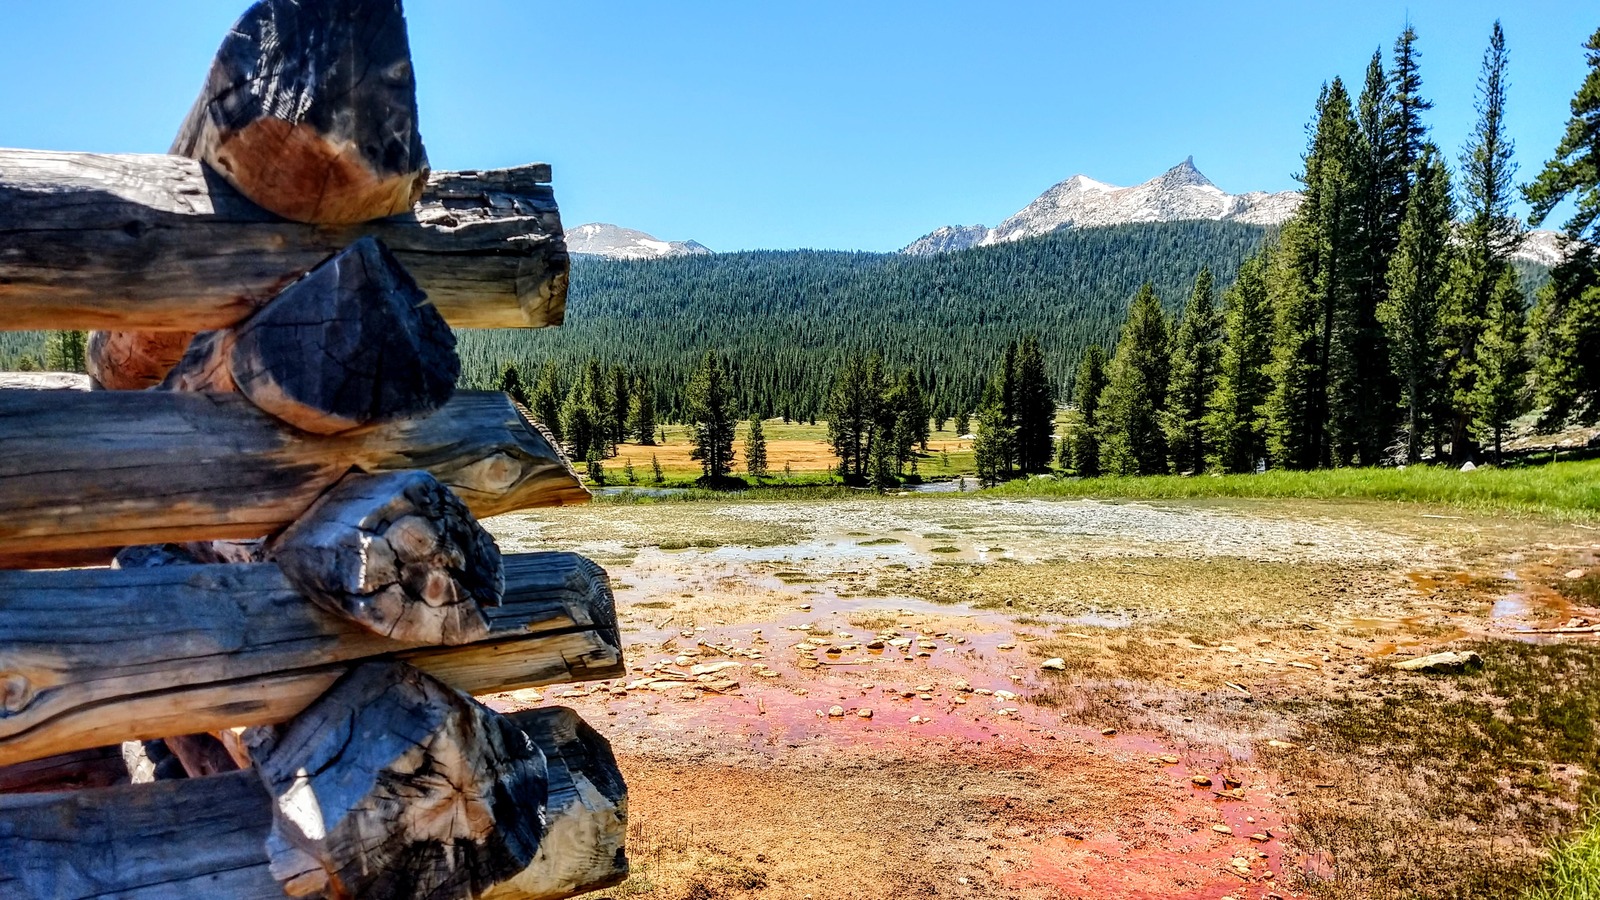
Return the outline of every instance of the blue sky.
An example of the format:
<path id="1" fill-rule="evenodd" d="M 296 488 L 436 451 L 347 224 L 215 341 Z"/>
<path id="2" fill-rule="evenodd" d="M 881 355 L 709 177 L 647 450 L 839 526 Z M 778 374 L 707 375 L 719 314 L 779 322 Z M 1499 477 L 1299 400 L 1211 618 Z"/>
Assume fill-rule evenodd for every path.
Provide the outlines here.
<path id="1" fill-rule="evenodd" d="M 1269 2 L 806 2 L 551 3 L 540 0 L 407 0 L 424 136 L 434 167 L 447 170 L 549 160 L 567 224 L 605 220 L 718 249 L 806 247 L 890 250 L 942 224 L 997 223 L 1052 184 L 1077 172 L 1122 185 L 1145 181 L 1192 154 L 1199 168 L 1226 191 L 1291 189 L 1317 87 L 1337 74 L 1358 86 L 1372 50 L 1389 46 L 1408 18 L 1418 30 L 1435 139 L 1455 156 L 1472 126 L 1474 87 L 1491 22 L 1502 18 L 1511 54 L 1509 121 L 1524 179 L 1530 178 L 1557 141 L 1585 66 L 1580 44 L 1600 25 L 1600 8 L 1577 0 Z M 0 145 L 102 151 L 163 152 L 195 95 L 212 54 L 246 0 L 0 0 Z"/>

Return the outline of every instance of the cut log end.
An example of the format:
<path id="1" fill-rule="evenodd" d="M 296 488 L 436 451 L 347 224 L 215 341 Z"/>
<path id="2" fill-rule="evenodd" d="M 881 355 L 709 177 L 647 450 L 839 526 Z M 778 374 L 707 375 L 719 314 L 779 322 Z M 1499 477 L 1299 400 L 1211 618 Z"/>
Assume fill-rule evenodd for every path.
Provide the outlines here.
<path id="1" fill-rule="evenodd" d="M 419 198 L 429 168 L 417 125 L 415 86 L 405 21 L 399 0 L 327 0 L 313 4 L 288 0 L 260 0 L 234 25 L 219 50 L 202 92 L 177 136 L 171 152 L 204 161 L 255 203 L 290 220 L 314 224 L 351 224 L 407 212 Z"/>
<path id="2" fill-rule="evenodd" d="M 472 896 L 525 870 L 533 861 L 543 835 L 547 772 L 544 753 L 510 721 L 406 665 L 369 664 L 352 671 L 289 725 L 247 731 L 245 740 L 274 804 L 274 819 L 267 845 L 273 873 L 289 895 L 420 898 Z"/>
<path id="3" fill-rule="evenodd" d="M 499 605 L 505 586 L 503 562 L 493 540 L 455 495 L 425 472 L 413 471 L 379 475 L 349 474 L 274 542 L 268 552 L 295 587 L 325 608 L 351 618 L 376 633 L 407 642 L 456 645 L 481 639 L 490 631 L 484 608 Z"/>
<path id="4" fill-rule="evenodd" d="M 85 356 L 86 369 L 96 385 L 107 390 L 143 390 L 160 384 L 170 371 L 184 356 L 194 332 L 185 331 L 94 331 L 89 335 Z"/>
<path id="5" fill-rule="evenodd" d="M 379 240 L 367 236 L 316 268 L 237 328 L 230 346 L 215 348 L 226 353 L 232 381 L 256 405 L 298 428 L 318 434 L 335 434 L 385 422 L 426 415 L 450 400 L 460 371 L 453 332 L 397 260 Z"/>

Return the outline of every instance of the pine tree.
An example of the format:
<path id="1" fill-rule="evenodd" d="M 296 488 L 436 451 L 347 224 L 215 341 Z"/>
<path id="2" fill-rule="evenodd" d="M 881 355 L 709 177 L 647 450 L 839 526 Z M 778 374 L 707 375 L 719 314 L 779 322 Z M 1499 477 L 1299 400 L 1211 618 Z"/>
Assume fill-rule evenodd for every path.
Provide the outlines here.
<path id="1" fill-rule="evenodd" d="M 685 392 L 686 411 L 693 448 L 691 458 L 701 461 L 704 482 L 715 485 L 727 477 L 733 466 L 733 446 L 736 424 L 731 387 L 724 363 L 714 351 L 708 351 L 691 377 Z"/>
<path id="2" fill-rule="evenodd" d="M 1386 332 L 1391 365 L 1401 385 L 1402 430 L 1405 436 L 1405 459 L 1412 464 L 1421 459 L 1422 441 L 1429 417 L 1440 405 L 1443 347 L 1441 319 L 1453 257 L 1451 239 L 1454 217 L 1449 172 L 1433 148 L 1427 148 L 1417 163 L 1396 252 L 1390 261 L 1388 296 L 1377 311 Z"/>
<path id="3" fill-rule="evenodd" d="M 1272 358 L 1273 312 L 1265 274 L 1272 263 L 1265 252 L 1244 263 L 1234 284 L 1223 295 L 1223 342 L 1218 364 L 1217 385 L 1208 402 L 1204 429 L 1212 451 L 1207 463 L 1213 468 L 1229 473 L 1253 473 L 1256 461 L 1266 456 L 1266 403 L 1271 390 L 1270 370 Z"/>
<path id="4" fill-rule="evenodd" d="M 1475 363 L 1477 370 L 1469 405 L 1473 416 L 1473 426 L 1479 438 L 1492 444 L 1497 463 L 1501 460 L 1502 438 L 1509 423 L 1523 411 L 1526 405 L 1526 376 L 1529 368 L 1526 356 L 1525 299 L 1521 293 L 1516 272 L 1510 267 L 1505 267 L 1495 285 L 1489 303 L 1487 325 L 1479 345 Z"/>
<path id="5" fill-rule="evenodd" d="M 585 364 L 578 379 L 574 384 L 573 390 L 580 394 L 590 420 L 590 445 L 602 457 L 613 456 L 614 448 L 612 438 L 614 431 L 613 395 L 605 371 L 597 359 L 591 358 Z M 565 427 L 565 414 L 562 419 Z"/>
<path id="6" fill-rule="evenodd" d="M 827 400 L 826 411 L 829 440 L 835 454 L 840 460 L 839 473 L 862 483 L 868 476 L 868 456 L 880 412 L 883 382 L 881 361 L 875 356 L 864 359 L 856 355 L 846 361 L 837 374 Z"/>
<path id="7" fill-rule="evenodd" d="M 547 428 L 558 441 L 564 440 L 561 411 L 563 394 L 559 367 L 552 359 L 542 366 L 539 378 L 532 395 L 530 407 L 537 420 Z"/>
<path id="8" fill-rule="evenodd" d="M 1175 471 L 1203 472 L 1210 450 L 1203 428 L 1207 404 L 1215 389 L 1221 338 L 1221 322 L 1215 302 L 1213 279 L 1209 268 L 1203 268 L 1197 278 L 1173 340 L 1168 404 L 1163 416 L 1163 424 L 1172 466 Z"/>
<path id="9" fill-rule="evenodd" d="M 639 444 L 649 446 L 655 445 L 657 425 L 653 390 L 642 377 L 635 382 L 633 393 L 633 402 L 630 421 L 630 429 Z"/>
<path id="10" fill-rule="evenodd" d="M 656 455 L 652 454 L 651 459 L 652 477 L 655 484 L 662 484 L 665 480 L 663 470 Z"/>
<path id="11" fill-rule="evenodd" d="M 610 369 L 611 401 L 611 428 L 610 439 L 613 446 L 626 442 L 629 435 L 629 422 L 632 409 L 631 384 L 632 380 L 626 368 L 617 364 Z"/>
<path id="12" fill-rule="evenodd" d="M 1099 474 L 1099 411 L 1107 377 L 1106 368 L 1107 364 L 1105 351 L 1099 344 L 1093 344 L 1086 349 L 1078 367 L 1074 384 L 1074 403 L 1077 415 L 1077 426 L 1071 436 L 1071 467 L 1079 476 L 1092 477 Z"/>
<path id="13" fill-rule="evenodd" d="M 1048 472 L 1053 454 L 1056 410 L 1053 387 L 1050 382 L 1043 353 L 1037 337 L 1028 334 L 1018 346 L 1015 358 L 1015 389 L 1013 393 L 1014 410 L 1011 417 L 1016 433 L 1016 462 L 1023 473 Z"/>
<path id="14" fill-rule="evenodd" d="M 1355 131 L 1348 95 L 1338 78 L 1322 90 L 1303 176 L 1305 200 L 1285 225 L 1269 279 L 1275 306 L 1274 390 L 1269 401 L 1269 452 L 1279 466 L 1308 469 L 1333 464 L 1336 438 L 1347 447 L 1354 441 L 1350 433 L 1334 430 L 1351 422 L 1359 400 L 1342 379 L 1355 370 L 1348 360 L 1355 343 L 1336 337 L 1342 311 L 1350 309 L 1358 225 L 1353 178 Z"/>
<path id="15" fill-rule="evenodd" d="M 1593 248 L 1600 240 L 1600 33 L 1598 29 L 1585 44 L 1588 71 L 1571 103 L 1571 113 L 1563 137 L 1533 183 L 1524 189 L 1532 210 L 1529 223 L 1540 226 L 1563 200 L 1573 198 L 1576 211 L 1563 227 L 1567 238 L 1580 243 L 1568 245 L 1569 258 L 1552 273 L 1552 280 L 1540 292 L 1532 318 L 1538 402 L 1546 407 L 1542 424 L 1554 428 L 1570 418 L 1585 422 L 1600 421 L 1600 256 Z"/>
<path id="16" fill-rule="evenodd" d="M 964 435 L 972 433 L 971 428 L 970 414 L 966 411 L 962 411 L 956 415 L 954 422 L 954 429 L 958 437 Z"/>
<path id="17" fill-rule="evenodd" d="M 1394 130 L 1396 138 L 1395 164 L 1402 171 L 1409 171 L 1421 159 L 1424 148 L 1429 144 L 1426 127 L 1420 115 L 1432 108 L 1432 103 L 1421 96 L 1420 55 L 1416 48 L 1417 35 L 1413 27 L 1408 24 L 1394 45 L 1391 91 L 1396 119 Z"/>
<path id="18" fill-rule="evenodd" d="M 625 480 L 630 484 L 637 484 L 637 476 L 630 457 L 624 462 L 624 474 Z"/>
<path id="19" fill-rule="evenodd" d="M 600 452 L 591 449 L 586 458 L 586 476 L 595 486 L 603 486 L 605 482 L 604 469 Z"/>
<path id="20" fill-rule="evenodd" d="M 508 361 L 504 365 L 496 382 L 495 389 L 507 394 L 517 403 L 527 407 L 530 399 L 527 389 L 516 364 Z"/>
<path id="21" fill-rule="evenodd" d="M 1011 427 L 999 404 L 988 404 L 981 408 L 978 415 L 973 446 L 975 466 L 980 483 L 986 486 L 993 486 L 1005 477 L 1008 470 L 1007 453 L 1015 438 Z"/>
<path id="22" fill-rule="evenodd" d="M 744 453 L 747 473 L 754 478 L 759 479 L 768 476 L 767 448 L 761 419 L 752 416 L 748 424 L 744 448 Z"/>
<path id="23" fill-rule="evenodd" d="M 581 382 L 575 382 L 561 408 L 559 418 L 563 440 L 567 447 L 567 455 L 574 459 L 586 459 L 591 455 L 603 455 L 604 440 L 596 423 L 596 417 L 589 393 Z"/>
<path id="24" fill-rule="evenodd" d="M 1489 322 L 1491 300 L 1521 239 L 1520 225 L 1510 210 L 1515 169 L 1512 143 L 1504 129 L 1507 55 L 1503 31 L 1496 20 L 1484 58 L 1477 104 L 1478 120 L 1462 159 L 1462 205 L 1466 220 L 1461 230 L 1461 250 L 1456 259 L 1454 283 L 1444 321 L 1449 342 L 1446 356 L 1452 404 L 1452 453 L 1457 462 L 1471 457 L 1474 444 L 1473 415 L 1478 348 Z"/>
<path id="25" fill-rule="evenodd" d="M 1170 380 L 1170 352 L 1167 320 L 1152 286 L 1146 282 L 1135 297 L 1108 370 L 1108 382 L 1101 399 L 1098 416 L 1101 469 L 1111 475 L 1164 474 L 1167 470 L 1167 448 L 1161 424 Z"/>
<path id="26" fill-rule="evenodd" d="M 46 339 L 44 361 L 46 370 L 61 372 L 84 372 L 87 335 L 80 331 L 51 331 Z"/>

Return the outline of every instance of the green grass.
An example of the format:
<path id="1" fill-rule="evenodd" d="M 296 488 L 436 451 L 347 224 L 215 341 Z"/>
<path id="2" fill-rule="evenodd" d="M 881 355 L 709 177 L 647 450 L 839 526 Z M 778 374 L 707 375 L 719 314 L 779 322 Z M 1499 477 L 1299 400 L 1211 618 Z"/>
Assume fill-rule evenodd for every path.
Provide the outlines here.
<path id="1" fill-rule="evenodd" d="M 1525 893 L 1526 900 L 1595 900 L 1600 897 L 1600 813 L 1591 817 L 1583 830 L 1553 845 L 1550 856 L 1535 886 Z"/>
<path id="2" fill-rule="evenodd" d="M 1600 459 L 1513 468 L 1482 468 L 1468 473 L 1447 467 L 1413 466 L 1405 469 L 1379 468 L 1353 468 L 1306 472 L 1276 470 L 1257 475 L 1110 477 L 1086 479 L 1036 479 L 1006 483 L 987 493 L 998 496 L 1101 498 L 1156 500 L 1221 497 L 1269 499 L 1369 499 L 1447 506 L 1483 512 L 1537 515 L 1569 520 L 1600 519 Z"/>

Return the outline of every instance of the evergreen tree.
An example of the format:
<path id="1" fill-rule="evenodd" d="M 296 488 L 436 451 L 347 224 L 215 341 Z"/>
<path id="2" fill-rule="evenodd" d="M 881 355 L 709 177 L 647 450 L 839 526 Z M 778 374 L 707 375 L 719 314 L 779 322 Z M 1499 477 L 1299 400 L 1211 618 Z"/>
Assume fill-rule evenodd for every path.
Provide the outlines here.
<path id="1" fill-rule="evenodd" d="M 624 474 L 625 480 L 630 484 L 637 484 L 637 476 L 630 457 L 624 462 Z"/>
<path id="2" fill-rule="evenodd" d="M 1541 225 L 1562 200 L 1573 198 L 1576 212 L 1563 226 L 1570 241 L 1568 258 L 1552 274 L 1552 280 L 1540 291 L 1532 319 L 1536 362 L 1535 377 L 1539 403 L 1546 407 L 1542 424 L 1552 428 L 1573 417 L 1584 422 L 1600 421 L 1600 256 L 1593 248 L 1600 240 L 1600 29 L 1585 44 L 1588 71 L 1571 103 L 1571 115 L 1560 143 L 1533 183 L 1524 189 L 1531 207 L 1530 224 Z"/>
<path id="3" fill-rule="evenodd" d="M 1271 263 L 1265 252 L 1243 264 L 1236 281 L 1223 295 L 1223 342 L 1219 359 L 1216 388 L 1208 401 L 1204 430 L 1212 450 L 1207 462 L 1214 468 L 1229 473 L 1253 473 L 1256 461 L 1266 456 L 1266 403 L 1271 390 L 1270 370 L 1272 359 L 1273 313 L 1265 275 Z"/>
<path id="4" fill-rule="evenodd" d="M 700 366 L 691 377 L 685 393 L 687 419 L 694 448 L 690 458 L 701 461 L 704 480 L 711 484 L 718 483 L 730 473 L 733 462 L 733 446 L 736 424 L 731 387 L 724 363 L 716 353 L 707 351 Z"/>
<path id="5" fill-rule="evenodd" d="M 1037 337 L 1028 334 L 1018 346 L 1015 358 L 1015 389 L 1013 393 L 1015 408 L 1010 417 L 1016 432 L 1016 462 L 1023 473 L 1048 472 L 1053 454 L 1056 405 L 1044 357 Z"/>
<path id="6" fill-rule="evenodd" d="M 964 410 L 956 415 L 954 423 L 954 429 L 958 437 L 964 435 L 971 433 L 971 423 L 969 413 Z"/>
<path id="7" fill-rule="evenodd" d="M 662 484 L 665 480 L 663 470 L 656 455 L 652 454 L 651 459 L 652 477 L 655 484 Z"/>
<path id="8" fill-rule="evenodd" d="M 1507 426 L 1526 407 L 1526 376 L 1529 368 L 1526 357 L 1525 300 L 1520 290 L 1516 273 L 1511 267 L 1505 267 L 1495 285 L 1489 303 L 1487 324 L 1476 355 L 1477 370 L 1470 402 L 1474 427 L 1480 439 L 1493 445 L 1496 462 L 1501 460 L 1502 439 Z"/>
<path id="9" fill-rule="evenodd" d="M 1421 158 L 1425 147 L 1429 144 L 1426 125 L 1422 122 L 1421 114 L 1432 108 L 1432 103 L 1421 96 L 1420 54 L 1416 48 L 1417 35 L 1413 27 L 1408 24 L 1394 45 L 1391 92 L 1396 120 L 1394 127 L 1396 141 L 1394 162 L 1401 172 L 1410 171 Z"/>
<path id="10" fill-rule="evenodd" d="M 583 367 L 580 376 L 573 389 L 580 394 L 590 420 L 590 444 L 601 457 L 610 457 L 614 451 L 613 439 L 614 425 L 613 393 L 605 371 L 596 358 L 590 358 Z"/>
<path id="11" fill-rule="evenodd" d="M 559 416 L 562 438 L 567 447 L 567 455 L 574 459 L 586 459 L 591 455 L 603 455 L 604 440 L 596 423 L 596 417 L 589 393 L 581 382 L 575 382 L 561 408 Z"/>
<path id="12" fill-rule="evenodd" d="M 1462 205 L 1466 220 L 1461 230 L 1461 252 L 1456 256 L 1455 278 L 1444 322 L 1448 336 L 1447 363 L 1453 410 L 1451 436 L 1453 457 L 1459 462 L 1470 457 L 1474 448 L 1473 413 L 1476 379 L 1480 370 L 1476 354 L 1489 321 L 1491 301 L 1521 239 L 1520 225 L 1510 210 L 1515 169 L 1512 145 L 1504 126 L 1507 56 L 1503 31 L 1496 20 L 1484 58 L 1477 104 L 1478 120 L 1462 159 Z"/>
<path id="13" fill-rule="evenodd" d="M 1005 476 L 1008 469 L 1007 454 L 1015 439 L 1012 428 L 998 404 L 988 404 L 980 409 L 977 420 L 973 447 L 976 473 L 981 484 L 992 487 Z"/>
<path id="14" fill-rule="evenodd" d="M 540 376 L 532 394 L 530 407 L 537 420 L 547 428 L 559 442 L 564 439 L 561 411 L 564 392 L 562 388 L 559 366 L 552 360 L 545 362 L 541 369 Z"/>
<path id="15" fill-rule="evenodd" d="M 829 440 L 835 454 L 840 460 L 839 473 L 845 477 L 864 482 L 868 475 L 868 456 L 879 417 L 883 385 L 881 361 L 875 356 L 865 358 L 855 357 L 847 361 L 838 371 L 828 398 L 826 412 Z"/>
<path id="16" fill-rule="evenodd" d="M 1355 368 L 1347 359 L 1357 350 L 1354 342 L 1335 339 L 1342 312 L 1351 308 L 1358 227 L 1353 178 L 1355 131 L 1348 95 L 1337 77 L 1321 93 L 1303 177 L 1305 200 L 1284 227 L 1271 276 L 1275 310 L 1274 390 L 1268 404 L 1270 453 L 1277 463 L 1291 468 L 1315 468 L 1333 464 L 1336 439 L 1344 449 L 1355 444 L 1350 424 L 1359 414 L 1360 396 L 1347 382 Z"/>
<path id="17" fill-rule="evenodd" d="M 999 415 L 999 427 L 991 428 L 990 440 L 993 451 L 998 454 L 1000 478 L 1011 477 L 1017 461 L 1017 364 L 1017 345 L 1012 341 L 1006 345 L 984 390 L 979 415 L 981 420 L 985 411 L 991 408 Z"/>
<path id="18" fill-rule="evenodd" d="M 620 365 L 614 365 L 610 371 L 611 395 L 611 431 L 610 438 L 613 445 L 625 443 L 629 435 L 630 415 L 632 411 L 631 378 L 626 368 Z"/>
<path id="19" fill-rule="evenodd" d="M 639 444 L 649 446 L 656 444 L 655 436 L 657 428 L 653 390 L 642 377 L 636 380 L 633 392 L 633 404 L 631 412 L 630 429 Z"/>
<path id="20" fill-rule="evenodd" d="M 744 448 L 744 453 L 747 473 L 752 477 L 759 479 L 768 476 L 767 448 L 761 419 L 752 416 L 748 424 Z"/>
<path id="21" fill-rule="evenodd" d="M 79 331 L 51 331 L 46 340 L 44 359 L 46 371 L 75 372 L 85 372 L 86 333 Z"/>
<path id="22" fill-rule="evenodd" d="M 1415 166 L 1414 189 L 1410 192 L 1397 249 L 1390 262 L 1388 296 L 1378 309 L 1379 318 L 1386 330 L 1391 364 L 1401 386 L 1401 402 L 1406 462 L 1420 461 L 1422 440 L 1430 414 L 1440 407 L 1443 346 L 1441 319 L 1453 256 L 1451 241 L 1454 214 L 1448 170 L 1432 148 L 1427 148 Z"/>
<path id="23" fill-rule="evenodd" d="M 1106 382 L 1106 353 L 1100 345 L 1094 344 L 1086 349 L 1078 367 L 1074 384 L 1074 404 L 1076 408 L 1077 426 L 1071 436 L 1071 467 L 1079 476 L 1092 477 L 1099 474 L 1099 409 Z"/>
<path id="24" fill-rule="evenodd" d="M 1208 402 L 1215 390 L 1221 339 L 1221 320 L 1216 307 L 1213 280 L 1209 269 L 1202 269 L 1183 312 L 1173 341 L 1168 405 L 1162 418 L 1172 466 L 1176 471 L 1204 472 L 1210 450 L 1203 428 Z"/>
<path id="25" fill-rule="evenodd" d="M 495 385 L 496 390 L 506 393 L 517 403 L 526 407 L 530 406 L 530 398 L 517 365 L 513 362 L 508 361 L 504 365 Z"/>
<path id="26" fill-rule="evenodd" d="M 1170 351 L 1167 319 L 1151 284 L 1145 284 L 1135 297 L 1109 367 L 1108 380 L 1098 410 L 1100 469 L 1112 475 L 1161 475 L 1167 471 L 1167 448 L 1161 424 L 1170 380 Z"/>
<path id="27" fill-rule="evenodd" d="M 605 482 L 604 469 L 600 453 L 591 449 L 586 458 L 586 476 L 595 486 L 603 486 Z"/>

